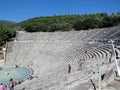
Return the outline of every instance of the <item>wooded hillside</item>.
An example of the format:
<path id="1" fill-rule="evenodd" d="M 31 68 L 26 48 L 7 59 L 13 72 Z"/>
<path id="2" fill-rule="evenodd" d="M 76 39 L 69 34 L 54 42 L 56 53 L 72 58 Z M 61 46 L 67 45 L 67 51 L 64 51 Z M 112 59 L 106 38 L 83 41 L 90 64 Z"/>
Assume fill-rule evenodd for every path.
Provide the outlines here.
<path id="1" fill-rule="evenodd" d="M 67 15 L 51 16 L 41 17 L 37 17 L 30 19 L 27 20 L 20 23 L 21 27 L 25 29 L 26 31 L 31 32 L 35 32 L 42 31 L 46 32 L 61 31 L 69 31 L 74 29 L 75 30 L 84 30 L 96 28 L 101 28 L 114 26 L 119 24 L 120 22 L 120 13 L 118 12 L 117 14 L 113 14 L 109 15 L 106 13 L 89 14 L 81 15 Z"/>

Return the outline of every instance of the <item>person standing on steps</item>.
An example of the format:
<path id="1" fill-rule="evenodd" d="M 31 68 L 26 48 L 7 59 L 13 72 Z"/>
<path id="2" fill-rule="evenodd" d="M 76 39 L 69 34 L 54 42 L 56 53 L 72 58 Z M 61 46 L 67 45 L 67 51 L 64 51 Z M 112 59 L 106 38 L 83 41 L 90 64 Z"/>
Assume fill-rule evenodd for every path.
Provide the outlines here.
<path id="1" fill-rule="evenodd" d="M 68 64 L 68 73 L 71 73 L 71 66 L 72 65 Z"/>
<path id="2" fill-rule="evenodd" d="M 9 82 L 9 90 L 14 90 L 14 82 L 12 78 L 11 78 Z"/>

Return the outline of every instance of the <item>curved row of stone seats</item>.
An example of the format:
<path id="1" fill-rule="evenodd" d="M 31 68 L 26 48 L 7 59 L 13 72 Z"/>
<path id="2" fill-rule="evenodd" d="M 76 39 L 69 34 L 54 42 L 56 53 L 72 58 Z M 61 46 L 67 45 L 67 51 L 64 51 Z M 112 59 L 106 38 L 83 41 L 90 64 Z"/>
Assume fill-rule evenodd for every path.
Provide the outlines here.
<path id="1" fill-rule="evenodd" d="M 19 53 L 21 56 L 20 57 L 22 57 L 21 60 L 24 60 L 26 58 L 27 54 L 29 54 L 31 48 L 32 49 L 32 47 L 31 47 L 32 45 L 30 46 L 30 49 L 28 48 L 28 52 L 27 53 L 25 52 L 24 54 L 22 51 L 24 51 L 29 46 L 22 44 L 24 48 L 23 48 L 23 50 L 20 50 L 20 47 L 18 47 L 18 49 L 14 49 L 19 51 L 15 51 L 15 53 L 12 54 L 15 55 L 14 59 L 17 59 L 17 57 L 19 58 L 17 54 Z M 18 45 L 16 45 L 17 47 Z M 47 45 L 48 47 L 49 45 Z M 48 48 L 50 50 L 50 48 Z M 23 57 L 25 58 L 23 59 Z M 76 53 L 77 54 L 77 52 Z M 16 55 L 15 54 L 16 53 Z M 24 42 L 25 43 L 25 42 Z M 30 44 L 29 44 L 30 45 Z M 43 45 L 44 46 L 44 45 Z M 46 48 L 46 47 L 45 47 Z M 38 49 L 37 49 L 38 50 Z M 57 50 L 58 51 L 58 50 Z M 72 50 L 71 50 L 72 51 Z M 20 51 L 21 51 L 21 52 Z M 33 51 L 34 52 L 34 51 Z M 73 53 L 74 54 L 74 53 Z M 78 53 L 79 54 L 79 53 Z M 71 55 L 71 54 L 70 54 Z M 26 55 L 26 56 L 25 56 Z M 22 61 L 23 62 L 23 61 Z"/>
<path id="2" fill-rule="evenodd" d="M 27 42 L 27 44 L 24 44 L 24 41 L 23 43 L 19 42 L 9 42 L 8 45 L 7 50 L 6 63 L 9 67 L 10 64 L 13 65 L 14 65 L 15 60 L 19 59 L 19 62 L 22 61 L 25 56 L 28 51 L 29 53 L 29 51 L 31 48 L 32 44 L 29 43 L 31 42 Z M 11 63 L 8 62 L 10 61 Z"/>
<path id="3" fill-rule="evenodd" d="M 120 57 L 120 50 L 118 48 L 114 48 L 116 53 L 116 58 L 119 59 Z"/>
<path id="4" fill-rule="evenodd" d="M 89 52 L 91 56 L 91 58 L 96 59 L 100 59 L 101 56 L 99 52 L 95 51 L 95 49 L 90 50 Z"/>
<path id="5" fill-rule="evenodd" d="M 88 30 L 90 31 L 88 32 L 85 31 L 87 35 L 83 38 L 81 39 L 85 40 L 83 39 L 88 40 L 94 40 L 96 38 L 94 38 L 97 34 L 98 33 L 102 31 L 103 30 L 105 29 L 90 29 L 92 30 Z"/>
<path id="6" fill-rule="evenodd" d="M 105 38 L 109 39 L 113 39 L 114 41 L 114 38 L 118 37 L 120 34 L 119 35 L 120 31 L 120 27 L 118 26 L 112 29 L 111 30 L 108 34 L 107 32 L 107 36 Z"/>
<path id="7" fill-rule="evenodd" d="M 6 65 L 8 65 L 9 66 L 9 62 L 7 62 L 8 60 L 12 63 L 10 63 L 12 65 L 19 64 L 19 65 L 23 64 L 23 61 L 25 65 L 26 64 L 30 62 L 35 61 L 35 57 L 36 59 L 37 57 L 36 62 L 39 61 L 39 58 L 42 58 L 40 59 L 41 61 L 44 57 L 44 59 L 46 58 L 47 60 L 48 56 L 50 58 L 49 54 L 55 57 L 50 59 L 54 59 L 52 60 L 56 59 L 54 60 L 58 59 L 58 61 L 60 56 L 60 60 L 64 60 L 64 58 L 61 58 L 63 57 L 58 54 L 64 51 L 66 52 L 64 53 L 68 53 L 64 50 L 70 47 L 68 46 L 71 45 L 69 46 L 73 45 L 70 43 L 69 45 L 67 45 L 68 43 L 69 42 L 60 44 L 62 42 L 57 42 L 57 43 L 55 46 L 56 41 L 55 43 L 51 43 L 50 45 L 50 41 L 48 44 L 48 42 L 36 43 L 35 45 L 35 42 L 15 42 L 11 43 L 12 42 L 8 43 L 13 45 L 11 52 L 9 51 L 7 51 L 11 53 L 7 53 L 6 61 Z M 12 44 L 14 43 L 14 45 Z M 61 44 L 61 48 L 60 46 Z M 9 46 L 8 48 L 10 48 Z M 43 49 L 44 47 L 44 51 Z M 40 46 L 41 45 L 43 46 Z M 77 52 L 76 53 L 77 55 Z"/>
<path id="8" fill-rule="evenodd" d="M 62 87 L 61 84 L 63 85 L 63 83 L 59 84 L 60 83 L 61 77 L 57 76 L 58 78 L 57 79 L 60 78 L 60 80 L 58 80 L 56 81 L 56 78 L 52 78 L 55 79 L 54 81 L 56 82 L 54 82 L 54 86 L 51 86 L 53 84 L 53 82 L 51 82 L 52 84 L 45 84 L 47 81 L 43 80 L 43 82 L 42 81 L 40 81 L 41 80 L 41 78 L 39 80 L 37 84 L 32 81 L 31 83 L 27 83 L 27 85 L 25 84 L 25 88 L 26 88 L 26 90 L 29 90 L 31 88 L 35 86 L 36 87 L 36 90 L 41 88 L 43 88 L 43 89 L 47 89 L 47 90 L 53 89 L 54 90 L 64 89 L 64 88 L 67 88 L 68 89 L 68 88 L 71 89 L 72 87 L 70 87 L 71 84 L 70 82 L 72 82 L 73 85 L 73 81 L 75 83 L 75 82 L 79 82 L 80 81 L 81 77 L 80 77 L 80 79 L 78 77 L 77 80 L 73 77 L 73 80 L 72 81 L 67 81 L 67 83 L 65 84 L 65 87 Z M 85 76 L 83 80 L 88 80 L 88 78 L 86 79 Z M 48 81 L 53 81 L 53 80 L 46 79 L 46 80 L 48 80 Z M 65 70 L 62 70 L 60 73 L 63 71 L 65 71 Z M 57 75 L 59 75 L 59 73 L 57 72 Z M 52 76 L 56 77 L 55 75 Z M 58 83 L 57 86 L 56 83 Z M 67 85 L 67 84 L 70 84 L 70 85 Z M 24 86 L 21 86 L 21 87 L 24 87 Z M 49 76 L 51 78 L 51 76 Z M 30 85 L 32 85 L 32 87 Z M 45 79 L 46 77 L 44 78 Z M 80 83 L 77 83 L 80 84 Z M 36 80 L 35 81 L 36 82 Z M 59 81 L 57 82 L 57 81 Z M 69 86 L 67 87 L 67 86 Z M 57 87 L 55 88 L 55 87 Z M 67 71 L 67 70 L 66 71 Z M 63 74 L 64 75 L 64 74 Z M 81 80 L 82 81 L 82 80 Z M 44 83 L 43 82 L 44 82 Z M 49 82 L 50 83 L 50 82 Z M 58 82 L 59 82 L 59 83 Z M 65 83 L 65 82 L 64 82 Z M 34 90 L 35 90 L 35 89 Z"/>
<path id="9" fill-rule="evenodd" d="M 84 72 L 80 73 L 82 72 L 72 70 L 73 73 L 71 74 L 67 74 L 66 72 L 67 70 L 65 66 L 63 65 L 61 68 L 57 69 L 53 72 L 49 73 L 47 76 L 43 77 L 42 76 L 39 78 L 32 80 L 31 80 L 27 82 L 27 81 L 22 84 L 24 86 L 18 87 L 20 86 L 16 87 L 17 89 L 23 87 L 21 88 L 25 88 L 25 90 L 28 90 L 33 87 L 35 87 L 37 88 L 33 90 L 42 89 L 43 89 L 52 90 L 50 89 L 55 90 L 60 90 L 58 89 L 63 90 L 68 90 L 66 89 L 70 90 L 74 88 L 74 87 L 73 85 L 77 83 L 78 86 L 80 83 L 88 81 L 89 79 L 92 75 L 90 73 L 86 72 L 86 69 L 82 71 Z M 86 76 L 83 75 L 87 74 L 86 75 Z M 48 82 L 49 80 L 49 84 Z"/>
<path id="10" fill-rule="evenodd" d="M 101 39 L 101 38 L 105 33 L 105 29 L 104 28 L 100 29 L 96 29 L 99 31 L 92 35 L 93 36 L 89 39 L 93 40 L 97 40 Z"/>
<path id="11" fill-rule="evenodd" d="M 84 40 L 90 40 L 88 39 L 92 40 L 96 39 L 97 40 L 101 39 L 106 40 L 114 39 L 116 36 L 116 34 L 119 39 L 119 33 L 118 35 L 120 27 L 118 26 L 116 26 L 116 27 L 99 29 L 88 30 L 87 32 L 85 31 L 80 31 L 82 32 L 77 31 L 63 32 L 43 32 L 37 33 L 39 32 L 35 33 L 28 33 L 23 31 L 19 31 L 18 34 L 17 40 L 22 41 L 28 41 L 30 40 L 35 41 L 39 40 L 37 41 L 46 41 L 44 40 L 49 41 L 57 40 L 68 41 L 78 41 L 82 40 L 86 39 Z M 97 34 L 94 34 L 95 33 Z"/>
<path id="12" fill-rule="evenodd" d="M 112 39 L 113 37 L 110 38 L 110 36 L 114 35 L 115 33 L 119 31 L 119 28 L 117 27 L 113 27 L 115 28 L 109 28 L 105 29 L 104 33 L 105 31 L 105 34 L 100 38 L 103 39 Z"/>
<path id="13" fill-rule="evenodd" d="M 95 57 L 94 57 L 95 59 L 103 59 L 103 58 L 106 59 L 106 54 L 107 56 L 111 56 L 109 54 L 111 54 L 111 53 L 109 53 L 109 51 L 107 50 L 106 51 L 103 49 L 103 50 L 101 50 L 102 49 L 102 46 L 100 50 L 98 49 L 89 50 L 89 52 L 86 53 L 80 53 L 80 55 L 81 57 L 79 57 L 79 60 L 90 60 L 90 59 L 93 59 L 93 52 Z M 72 53 L 72 54 L 69 53 L 68 55 L 72 56 L 73 53 L 76 53 L 74 52 Z M 74 58 L 72 58 L 72 60 L 75 60 L 75 57 Z M 100 47 L 99 47 L 100 48 Z M 83 49 L 83 48 L 82 49 Z M 106 48 L 107 49 L 107 48 Z M 72 50 L 71 51 L 72 51 Z M 108 54 L 108 55 L 107 54 Z M 78 59 L 77 60 L 78 60 Z"/>
<path id="14" fill-rule="evenodd" d="M 106 38 L 116 40 L 120 40 L 120 30 L 118 31 L 115 32 L 117 33 L 114 33 L 108 37 Z"/>
<path id="15" fill-rule="evenodd" d="M 110 55 L 109 51 L 103 49 L 103 47 L 106 47 L 104 46 L 100 47 L 99 47 L 96 49 L 100 51 L 98 52 L 101 52 L 102 56 L 102 59 L 106 59 L 107 57 L 106 56 Z"/>
<path id="16" fill-rule="evenodd" d="M 107 58 L 109 54 L 112 54 L 110 52 L 101 47 L 99 47 L 98 50 L 102 51 L 102 55 L 104 51 L 104 57 L 102 58 Z"/>
<path id="17" fill-rule="evenodd" d="M 45 47 L 47 49 L 47 47 L 44 46 L 46 45 L 46 42 L 43 43 L 39 45 L 36 44 L 36 46 L 34 45 L 34 42 L 21 42 L 19 43 L 19 42 L 15 42 L 14 44 L 16 44 L 17 47 L 14 47 L 13 45 L 14 49 L 13 49 L 13 52 L 10 53 L 7 53 L 7 54 L 12 54 L 13 55 L 13 57 L 10 55 L 10 57 L 12 57 L 13 60 L 16 60 L 17 59 L 25 60 L 27 57 L 26 56 L 31 56 L 29 54 L 31 54 L 34 59 L 35 55 L 37 55 L 39 53 L 38 51 L 40 50 L 40 48 L 43 49 L 41 48 L 41 45 L 43 45 L 43 47 Z M 32 47 L 31 45 L 33 45 Z M 50 47 L 49 50 L 50 50 Z M 32 53 L 34 53 L 32 54 Z M 10 59 L 10 58 L 8 60 Z M 52 46 L 51 47 L 52 47 Z M 39 47 L 40 47 L 40 48 Z M 54 48 L 54 47 L 53 48 Z M 37 51 L 37 52 L 36 51 Z M 8 55 L 9 56 L 9 55 Z M 19 61 L 19 60 L 18 61 Z"/>
<path id="18" fill-rule="evenodd" d="M 31 33 L 25 32 L 21 31 L 23 32 L 19 31 L 18 35 L 17 40 L 22 41 L 33 40 L 34 41 L 38 40 L 40 41 L 43 40 L 43 41 L 47 40 L 45 41 L 49 40 L 47 41 L 56 40 L 68 40 L 69 38 L 69 36 L 70 38 L 72 34 L 73 36 L 75 32 L 70 33 L 68 32 L 43 32 L 37 33 L 39 32 L 35 33 Z M 22 35 L 21 36 L 21 34 L 22 34 Z M 55 39 L 55 38 L 56 38 L 57 39 Z"/>
<path id="19" fill-rule="evenodd" d="M 97 52 L 98 57 L 96 58 L 101 59 L 105 58 L 104 57 L 104 52 L 100 51 L 102 50 L 96 49 L 95 50 L 96 54 Z"/>
<path id="20" fill-rule="evenodd" d="M 97 51 L 95 52 L 94 53 L 96 57 L 97 55 L 97 59 L 95 56 L 93 59 L 92 54 L 87 54 L 85 55 L 90 55 L 90 58 L 89 59 L 85 59 L 85 62 L 89 61 L 87 62 L 91 63 L 89 62 L 94 62 L 95 60 L 96 66 L 97 64 L 101 64 L 101 65 L 106 63 L 110 63 L 109 62 L 111 58 L 111 53 L 108 46 L 104 46 L 100 47 L 96 47 L 95 49 L 91 49 L 89 52 L 93 53 L 93 51 Z M 96 63 L 96 62 L 97 62 L 98 63 Z"/>
<path id="21" fill-rule="evenodd" d="M 87 35 L 85 31 L 78 32 L 78 31 L 64 32 L 55 32 L 54 34 L 52 33 L 53 34 L 49 33 L 45 33 L 41 32 L 43 35 L 43 37 L 40 36 L 40 38 L 38 39 L 32 40 L 33 41 L 55 41 L 53 40 L 60 41 L 78 41 L 78 42 L 87 39 L 85 40 L 90 40 L 98 37 L 99 38 L 103 38 L 109 35 L 110 37 L 110 33 L 107 32 L 107 30 L 108 29 L 100 29 L 102 30 L 97 31 L 99 30 L 91 30 L 87 32 Z M 19 40 L 27 41 L 25 40 L 30 41 L 31 41 L 31 39 L 29 39 L 33 37 L 37 36 L 38 38 L 39 36 L 38 37 L 39 34 L 40 33 L 35 33 L 35 36 L 34 36 L 34 34 L 31 35 L 30 38 L 29 38 L 25 38 L 27 37 L 26 33 L 25 34 L 26 37 L 22 38 L 24 39 L 19 39 L 20 38 L 18 35 L 18 41 Z M 99 32 L 97 36 L 96 34 L 94 38 L 94 33 L 92 34 L 91 32 L 95 32 L 95 33 Z M 101 35 L 103 36 L 98 35 L 104 33 L 106 34 Z M 111 30 L 108 30 L 109 32 L 113 29 L 109 29 Z M 32 33 L 27 33 L 27 34 L 31 34 Z M 88 37 L 92 37 L 93 38 L 88 38 Z M 56 39 L 53 38 L 56 37 Z M 105 39 L 107 39 L 106 37 Z M 67 34 L 64 34 L 65 33 Z M 47 38 L 44 38 L 45 37 Z"/>
<path id="22" fill-rule="evenodd" d="M 108 52 L 104 50 L 104 53 L 103 51 L 102 49 L 101 51 L 102 47 L 97 47 L 94 49 L 90 50 L 91 54 L 91 57 L 94 58 L 95 56 L 95 59 L 104 59 L 102 58 L 106 59 L 106 52 Z M 108 56 L 110 54 L 109 52 Z M 94 52 L 94 56 L 93 54 Z"/>
<path id="23" fill-rule="evenodd" d="M 29 61 L 33 61 L 32 64 L 35 61 L 34 58 L 35 58 L 35 56 L 32 57 L 32 60 L 31 57 L 28 56 L 31 56 L 32 54 L 30 54 L 29 52 L 30 52 L 30 49 L 32 45 L 30 46 L 30 48 L 26 49 L 29 50 L 27 51 L 28 53 L 25 52 L 24 54 L 22 51 L 25 50 L 26 52 L 25 47 L 28 47 L 28 45 L 24 45 L 23 43 L 21 45 L 23 45 L 24 48 L 23 48 L 23 50 L 22 50 L 19 48 L 19 49 L 17 49 L 19 52 L 16 53 L 18 54 L 17 56 L 14 57 L 14 59 L 17 59 L 12 62 L 17 62 L 19 64 L 20 61 L 21 61 L 22 64 L 24 62 L 24 63 L 26 62 L 27 65 L 27 62 L 29 62 Z M 36 52 L 36 50 L 38 50 L 38 48 L 37 47 L 35 51 L 33 50 L 34 54 L 36 55 L 35 52 Z M 22 58 L 20 58 L 21 60 L 17 60 L 19 57 L 22 57 Z M 44 57 L 46 57 L 46 56 L 43 56 L 43 58 L 41 59 L 42 60 Z M 26 59 L 27 57 L 29 57 L 29 59 Z M 36 60 L 36 63 L 37 63 L 38 59 Z M 30 44 L 30 42 L 29 43 L 27 42 L 27 44 Z M 37 55 L 40 55 L 37 53 Z M 18 55 L 21 55 L 21 56 L 18 56 Z M 45 46 L 44 48 L 46 48 Z M 29 53 L 30 55 L 28 55 Z M 76 53 L 77 54 L 77 52 Z M 25 55 L 23 56 L 23 55 Z M 74 58 L 73 59 L 74 60 Z M 80 60 L 78 59 L 78 60 Z M 25 42 L 24 42 L 25 43 Z M 44 43 L 45 44 L 45 43 Z M 44 46 L 44 45 L 43 45 Z M 48 45 L 49 46 L 49 45 Z M 42 49 L 42 48 L 41 48 Z M 20 49 L 20 50 L 19 50 Z M 71 50 L 72 51 L 72 50 Z M 29 51 L 29 52 L 28 51 Z M 40 52 L 39 52 L 40 53 Z M 19 53 L 19 54 L 18 54 Z M 48 53 L 47 53 L 48 54 Z M 50 54 L 50 53 L 49 53 Z M 55 55 L 56 56 L 56 55 Z M 73 55 L 74 56 L 74 55 Z M 39 57 L 38 57 L 39 58 Z M 41 57 L 40 57 L 41 58 Z M 58 57 L 57 57 L 58 58 Z M 63 58 L 64 59 L 64 58 Z M 30 59 L 30 60 L 29 59 Z M 36 64 L 35 65 L 36 65 Z"/>
<path id="24" fill-rule="evenodd" d="M 104 52 L 104 58 L 103 61 L 104 59 L 103 63 L 109 63 L 111 60 L 112 54 L 110 48 L 109 50 L 109 46 L 106 46 L 99 49 Z"/>
<path id="25" fill-rule="evenodd" d="M 106 58 L 111 58 L 112 53 L 111 50 L 111 46 L 103 46 L 105 47 L 100 47 L 99 49 L 105 52 L 106 56 Z"/>
<path id="26" fill-rule="evenodd" d="M 95 57 L 97 59 L 103 57 L 103 52 L 97 48 L 101 47 L 101 45 L 98 46 L 98 44 L 95 48 L 94 46 L 90 51 L 90 54 L 92 58 Z"/>
<path id="27" fill-rule="evenodd" d="M 106 58 L 106 53 L 102 51 L 103 50 L 96 48 L 98 49 L 94 49 L 99 53 L 100 59 L 102 59 Z"/>
<path id="28" fill-rule="evenodd" d="M 109 40 L 114 38 L 113 35 L 117 34 L 119 31 L 120 27 L 118 26 L 114 27 L 107 28 L 101 29 L 99 29 L 99 32 L 95 34 L 97 35 L 95 35 L 91 38 L 92 40 L 96 39 L 97 40 L 101 39 L 105 40 Z"/>
<path id="29" fill-rule="evenodd" d="M 103 36 L 98 34 L 105 32 L 103 28 L 101 31 L 91 31 L 86 34 L 85 31 L 80 32 L 76 31 L 64 32 L 44 33 L 43 32 L 39 33 L 33 33 L 30 35 L 23 32 L 20 37 L 18 33 L 18 41 L 14 42 L 10 42 L 8 43 L 8 47 L 6 59 L 6 64 L 7 66 L 11 66 L 17 64 L 21 66 L 26 66 L 31 68 L 35 71 L 34 72 L 33 76 L 37 76 L 39 78 L 33 78 L 33 80 L 28 80 L 24 82 L 19 86 L 16 87 L 16 90 L 20 89 L 25 88 L 25 90 L 32 90 L 30 89 L 39 90 L 74 90 L 75 86 L 78 86 L 79 84 L 83 84 L 89 81 L 89 79 L 95 77 L 97 78 L 98 74 L 98 64 L 100 64 L 104 66 L 107 62 L 108 63 L 111 58 L 112 51 L 110 46 L 102 45 L 102 43 L 92 42 L 88 42 L 90 37 L 91 38 L 94 36 L 99 39 Z M 77 71 L 78 69 L 78 64 L 83 61 L 83 67 L 81 72 Z M 67 65 L 71 63 L 72 69 L 71 75 L 67 73 L 68 69 Z M 97 36 L 93 33 L 97 32 Z M 92 58 L 93 53 L 94 53 L 94 57 Z M 103 65 L 102 62 L 106 62 Z M 106 67 L 102 69 L 106 70 Z M 107 35 L 110 34 L 109 31 Z M 92 73 L 95 72 L 95 75 Z M 31 37 L 36 36 L 33 38 Z M 89 38 L 86 37 L 88 36 Z"/>
<path id="30" fill-rule="evenodd" d="M 108 56 L 107 54 L 110 54 L 109 51 L 105 51 L 104 49 L 102 50 L 101 51 L 102 47 L 100 50 L 98 49 L 89 50 L 87 53 L 85 51 L 76 49 L 77 51 L 71 51 L 73 50 L 69 51 L 72 53 L 68 53 L 68 56 L 72 57 L 73 56 L 72 60 L 75 60 L 75 55 L 73 54 L 78 54 L 74 52 L 80 51 L 79 52 L 78 55 L 80 56 L 78 57 L 80 61 L 81 60 L 86 60 L 93 59 L 93 52 L 94 54 L 94 58 L 96 59 L 100 59 L 104 57 L 105 58 L 106 58 L 106 54 Z M 93 47 L 96 48 L 98 47 Z M 85 53 L 83 53 L 84 51 Z M 83 48 L 82 47 L 82 49 L 83 49 Z M 88 47 L 88 49 L 89 49 L 89 48 Z M 106 47 L 106 49 L 107 49 L 107 48 Z M 83 52 L 80 52 L 81 51 Z M 103 53 L 103 51 L 104 51 L 104 52 Z M 104 56 L 103 55 L 104 53 Z M 66 54 L 66 56 L 67 56 L 67 55 Z M 78 59 L 77 58 L 77 60 L 78 60 Z M 68 61 L 69 61 L 69 60 L 68 59 Z"/>
<path id="31" fill-rule="evenodd" d="M 93 35 L 91 34 L 96 33 L 96 30 L 88 30 L 87 32 L 83 30 L 84 31 L 81 30 L 79 34 L 79 31 L 73 31 L 77 33 L 74 34 L 73 32 L 72 37 L 69 38 L 71 42 L 72 41 L 78 41 L 81 40 L 79 41 L 84 40 L 88 40 L 86 39 L 90 40 L 88 39 Z"/>
<path id="32" fill-rule="evenodd" d="M 90 45 L 89 47 L 86 47 L 85 44 L 83 44 L 84 46 L 79 46 L 82 45 L 80 42 L 80 45 L 78 44 L 77 43 L 78 47 L 77 46 L 73 47 L 75 46 L 71 47 L 69 48 L 71 49 L 67 50 L 67 53 L 65 53 L 65 56 L 70 57 L 67 61 L 70 61 L 71 60 L 75 62 L 75 59 L 77 59 L 76 63 L 78 60 L 83 60 L 90 58 L 91 54 L 91 52 L 89 56 L 89 52 L 87 56 L 87 53 L 82 53 L 85 52 L 86 49 L 90 49 Z M 95 45 L 92 46 L 91 44 L 91 48 Z M 95 51 L 94 50 L 94 52 L 95 52 Z M 89 58 L 87 58 L 87 57 L 88 57 Z"/>
<path id="33" fill-rule="evenodd" d="M 98 48 L 104 52 L 106 57 L 111 54 L 111 50 L 110 46 L 103 46 Z"/>
<path id="34" fill-rule="evenodd" d="M 17 40 L 20 41 L 50 41 L 57 40 L 62 41 L 60 40 L 65 41 L 78 41 L 86 39 L 90 39 L 88 38 L 91 37 L 93 33 L 99 32 L 96 30 L 88 30 L 86 34 L 86 31 L 80 31 L 82 32 L 76 31 L 62 32 L 42 32 L 30 33 L 23 31 L 19 31 L 17 34 Z"/>
<path id="35" fill-rule="evenodd" d="M 87 75 L 86 70 L 90 72 L 91 72 L 92 68 L 91 67 L 91 71 L 90 68 L 89 70 L 90 66 L 85 67 L 88 68 L 82 71 L 85 71 L 81 73 L 81 72 L 76 73 L 76 72 L 71 74 L 71 77 L 70 75 L 66 75 L 66 73 L 61 73 L 64 71 L 68 71 L 66 70 L 57 69 L 56 74 L 55 72 L 53 73 L 48 74 L 50 75 L 50 76 L 34 79 L 36 80 L 32 81 L 25 82 L 26 84 L 23 83 L 21 87 L 17 86 L 19 87 L 16 87 L 17 89 L 23 87 L 21 88 L 26 88 L 24 89 L 28 90 L 32 88 L 34 87 L 37 88 L 33 90 L 42 89 L 52 90 L 50 89 L 54 90 L 60 90 L 58 89 L 63 90 L 68 90 L 66 89 L 70 90 L 72 89 L 74 90 L 74 85 L 76 85 L 76 86 L 80 84 L 81 83 L 87 82 L 89 79 L 89 78 L 93 76 L 93 74 L 92 76 L 89 72 Z M 47 79 L 49 82 L 50 83 L 47 83 Z M 94 64 L 93 67 L 94 69 Z M 86 77 L 87 76 L 89 77 Z"/>

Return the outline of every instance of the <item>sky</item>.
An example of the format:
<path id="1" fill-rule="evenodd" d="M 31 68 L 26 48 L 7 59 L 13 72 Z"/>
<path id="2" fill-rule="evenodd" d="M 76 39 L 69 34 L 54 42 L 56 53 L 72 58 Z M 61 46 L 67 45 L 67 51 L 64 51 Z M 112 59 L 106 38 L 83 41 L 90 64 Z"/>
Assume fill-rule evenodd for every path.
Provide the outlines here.
<path id="1" fill-rule="evenodd" d="M 7 20 L 11 21 L 20 22 L 31 18 L 43 16 L 52 16 L 57 15 L 80 14 L 80 15 L 85 14 L 91 14 L 105 12 L 109 14 L 114 13 L 120 12 L 120 0 L 0 0 L 0 20 Z"/>

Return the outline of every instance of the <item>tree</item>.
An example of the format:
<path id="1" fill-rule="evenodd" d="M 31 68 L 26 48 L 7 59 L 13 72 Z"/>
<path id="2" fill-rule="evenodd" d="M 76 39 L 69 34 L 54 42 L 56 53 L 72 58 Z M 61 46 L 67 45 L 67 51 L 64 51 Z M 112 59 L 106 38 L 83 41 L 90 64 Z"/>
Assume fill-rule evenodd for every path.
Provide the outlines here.
<path id="1" fill-rule="evenodd" d="M 2 44 L 4 42 L 8 41 L 14 34 L 15 33 L 8 28 L 1 26 L 0 27 L 0 44 Z"/>
<path id="2" fill-rule="evenodd" d="M 23 29 L 24 27 L 26 31 L 35 32 L 41 31 L 48 32 L 61 30 L 62 31 L 71 30 L 73 28 L 77 30 L 89 29 L 98 28 L 108 27 L 119 24 L 120 22 L 120 15 L 119 13 L 115 14 L 109 15 L 106 13 L 96 13 L 98 14 L 93 14 L 77 15 L 66 15 L 52 16 L 48 17 L 50 16 L 44 17 L 38 17 L 30 19 L 27 20 L 20 23 L 20 24 Z"/>
<path id="3" fill-rule="evenodd" d="M 113 22 L 111 17 L 109 16 L 105 16 L 103 19 L 102 24 L 103 22 L 103 26 L 101 27 L 108 27 L 113 26 Z"/>

